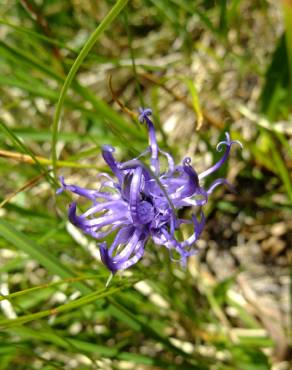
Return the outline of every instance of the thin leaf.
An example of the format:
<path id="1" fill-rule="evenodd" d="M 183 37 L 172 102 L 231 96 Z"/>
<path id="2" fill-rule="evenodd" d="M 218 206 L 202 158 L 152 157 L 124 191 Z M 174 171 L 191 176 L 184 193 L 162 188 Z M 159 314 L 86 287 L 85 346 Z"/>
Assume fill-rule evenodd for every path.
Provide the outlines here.
<path id="1" fill-rule="evenodd" d="M 108 297 L 119 291 L 129 284 L 124 284 L 124 286 L 115 288 L 108 288 L 110 289 L 104 288 L 99 290 L 95 292 L 90 293 L 80 298 L 70 302 L 51 309 L 46 310 L 31 314 L 23 315 L 15 319 L 8 319 L 0 320 L 0 327 L 5 328 L 22 325 L 29 322 L 53 315 L 58 315 L 64 312 L 70 311 L 77 308 L 87 305 L 96 301 L 102 298 Z"/>
<path id="2" fill-rule="evenodd" d="M 200 105 L 199 96 L 196 87 L 194 83 L 191 79 L 187 78 L 185 78 L 185 81 L 186 83 L 192 98 L 192 103 L 194 110 L 196 114 L 197 120 L 197 125 L 196 129 L 199 130 L 201 127 L 203 123 L 203 113 Z"/>
<path id="3" fill-rule="evenodd" d="M 75 61 L 70 70 L 62 87 L 56 109 L 52 126 L 52 160 L 54 173 L 56 174 L 57 160 L 57 153 L 56 148 L 58 140 L 58 128 L 63 106 L 66 94 L 75 76 L 83 61 L 86 57 L 98 39 L 102 34 L 105 30 L 113 21 L 127 4 L 128 0 L 118 0 L 115 5 L 92 34 L 85 44 Z"/>

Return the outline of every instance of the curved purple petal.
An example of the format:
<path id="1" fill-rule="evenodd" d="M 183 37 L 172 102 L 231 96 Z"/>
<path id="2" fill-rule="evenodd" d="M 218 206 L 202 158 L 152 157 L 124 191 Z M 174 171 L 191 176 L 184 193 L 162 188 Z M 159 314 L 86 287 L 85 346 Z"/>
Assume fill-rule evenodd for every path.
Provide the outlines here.
<path id="1" fill-rule="evenodd" d="M 117 229 L 121 227 L 121 225 L 124 225 L 124 222 L 119 222 L 121 223 L 115 223 L 115 224 L 110 226 L 108 230 L 104 231 L 94 231 L 94 229 L 90 228 L 86 229 L 85 233 L 86 232 L 89 236 L 90 235 L 94 238 L 99 240 L 104 238 L 111 234 L 112 233 Z M 95 230 L 99 230 L 98 228 Z"/>
<path id="2" fill-rule="evenodd" d="M 135 230 L 133 234 L 129 239 L 128 242 L 121 251 L 117 251 L 119 252 L 113 256 L 111 256 L 113 262 L 117 263 L 121 263 L 124 262 L 129 259 L 135 249 L 137 244 L 139 241 L 141 235 L 141 231 L 139 230 Z"/>
<path id="3" fill-rule="evenodd" d="M 119 237 L 117 236 L 113 246 L 108 250 L 105 242 L 100 244 L 100 248 L 101 258 L 104 264 L 114 273 L 119 270 L 124 270 L 131 266 L 139 260 L 143 255 L 144 251 L 145 237 L 140 240 L 141 232 L 136 230 L 128 242 L 124 247 L 122 251 L 112 257 L 111 255 L 113 250 L 120 244 L 120 241 L 125 240 L 129 230 L 120 233 Z"/>
<path id="4" fill-rule="evenodd" d="M 76 210 L 77 206 L 76 202 L 71 202 L 73 203 L 69 204 L 68 211 L 68 217 L 71 223 L 77 226 L 79 226 L 79 219 L 77 215 L 76 214 Z"/>
<path id="5" fill-rule="evenodd" d="M 151 168 L 157 176 L 159 172 L 158 150 L 158 146 L 156 138 L 155 129 L 153 123 L 149 117 L 152 113 L 152 109 L 146 109 L 140 108 L 139 111 L 140 111 L 139 120 L 142 123 L 146 123 L 148 127 L 149 138 L 149 142 L 151 151 Z"/>
<path id="6" fill-rule="evenodd" d="M 118 167 L 119 169 L 124 171 L 127 170 L 133 170 L 140 167 L 142 170 L 145 181 L 149 181 L 151 179 L 151 175 L 144 163 L 139 160 L 135 159 L 136 160 L 130 160 L 126 162 L 119 164 Z"/>
<path id="7" fill-rule="evenodd" d="M 142 241 L 137 244 L 136 248 L 135 253 L 132 257 L 127 260 L 123 262 L 114 262 L 109 256 L 108 251 L 104 244 L 100 245 L 100 252 L 102 261 L 113 274 L 114 274 L 119 270 L 124 270 L 130 267 L 134 264 L 136 263 L 143 257 L 144 253 L 144 247 L 145 241 Z"/>
<path id="8" fill-rule="evenodd" d="M 134 171 L 130 189 L 129 207 L 133 223 L 135 224 L 139 224 L 139 218 L 137 210 L 138 210 L 138 203 L 140 202 L 141 198 L 140 191 L 142 179 L 142 169 L 141 167 L 137 167 Z"/>
<path id="9" fill-rule="evenodd" d="M 199 222 L 194 214 L 192 218 L 194 223 L 194 233 L 187 239 L 181 243 L 180 244 L 181 247 L 184 248 L 188 246 L 192 246 L 197 240 L 202 232 L 205 224 L 205 217 L 203 212 L 201 210 L 201 221 Z"/>
<path id="10" fill-rule="evenodd" d="M 93 206 L 90 208 L 83 214 L 82 215 L 83 218 L 90 216 L 94 214 L 102 211 L 105 210 L 120 211 L 121 209 L 125 209 L 127 208 L 127 204 L 122 200 L 112 200 L 114 201 L 110 201 L 102 203 L 98 203 Z"/>
<path id="11" fill-rule="evenodd" d="M 109 225 L 113 225 L 117 223 L 119 224 L 123 221 L 126 222 L 128 217 L 127 213 L 127 209 L 116 211 L 115 213 L 109 214 L 104 215 L 97 218 L 90 219 L 86 219 L 83 215 L 79 216 L 76 213 L 76 202 L 74 202 L 69 205 L 68 216 L 70 222 L 81 229 L 85 232 L 90 233 L 91 228 L 95 232 L 104 227 Z"/>
<path id="12" fill-rule="evenodd" d="M 214 191 L 216 187 L 223 184 L 226 185 L 231 192 L 235 192 L 235 190 L 233 186 L 225 179 L 224 178 L 221 178 L 217 179 L 213 182 L 212 182 L 210 186 L 207 190 L 207 194 L 209 195 Z"/>
<path id="13" fill-rule="evenodd" d="M 115 239 L 110 248 L 109 249 L 109 255 L 112 257 L 113 254 L 115 249 L 120 245 L 126 243 L 134 232 L 135 232 L 135 228 L 131 225 L 130 226 L 124 227 L 120 229 L 116 235 Z"/>
<path id="14" fill-rule="evenodd" d="M 233 144 L 237 144 L 241 146 L 242 149 L 242 144 L 238 141 L 232 141 L 231 142 L 229 133 L 226 133 L 226 141 L 219 142 L 217 145 L 216 149 L 220 152 L 223 145 L 226 145 L 226 149 L 223 155 L 219 161 L 214 165 L 205 171 L 200 174 L 199 175 L 199 179 L 202 179 L 212 173 L 218 170 L 224 163 L 228 157 L 231 147 Z"/>
<path id="15" fill-rule="evenodd" d="M 168 166 L 169 168 L 166 174 L 166 175 L 171 176 L 175 170 L 175 165 L 173 157 L 167 152 L 164 151 L 159 148 L 159 153 L 160 153 L 165 156 L 168 162 Z"/>
<path id="16" fill-rule="evenodd" d="M 187 182 L 184 185 L 181 191 L 181 196 L 184 197 L 189 197 L 193 195 L 199 191 L 199 179 L 197 174 L 193 168 L 191 166 L 191 159 L 188 157 L 183 160 L 183 169 L 186 174 L 188 178 Z"/>
<path id="17" fill-rule="evenodd" d="M 57 190 L 57 194 L 59 194 L 63 192 L 64 190 L 68 190 L 76 194 L 87 198 L 93 200 L 95 199 L 98 192 L 96 190 L 83 188 L 75 185 L 69 185 L 65 183 L 64 178 L 63 176 L 60 176 L 59 179 L 62 185 L 62 187 Z"/>
<path id="18" fill-rule="evenodd" d="M 143 257 L 144 253 L 144 247 L 145 241 L 140 241 L 137 245 L 134 252 L 134 255 L 123 263 L 119 263 L 119 270 L 123 270 L 127 269 L 136 263 Z"/>
<path id="19" fill-rule="evenodd" d="M 80 227 L 85 228 L 99 228 L 99 229 L 105 226 L 127 219 L 127 214 L 123 211 L 119 211 L 121 212 L 116 212 L 116 214 L 112 214 L 99 217 L 100 218 L 91 219 L 87 219 L 77 216 L 79 220 L 79 223 Z"/>
<path id="20" fill-rule="evenodd" d="M 109 145 L 103 145 L 102 150 L 102 155 L 105 161 L 111 169 L 118 179 L 121 184 L 123 177 L 123 176 L 119 169 L 118 168 L 117 163 L 112 153 L 116 150 L 111 146 Z"/>

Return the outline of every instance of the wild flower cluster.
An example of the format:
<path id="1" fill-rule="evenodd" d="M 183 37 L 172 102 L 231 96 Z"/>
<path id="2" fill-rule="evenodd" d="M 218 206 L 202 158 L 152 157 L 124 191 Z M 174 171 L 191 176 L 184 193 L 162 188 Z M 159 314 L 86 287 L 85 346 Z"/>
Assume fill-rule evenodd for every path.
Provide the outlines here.
<path id="1" fill-rule="evenodd" d="M 146 243 L 150 240 L 158 246 L 164 246 L 169 250 L 171 258 L 175 251 L 182 265 L 186 264 L 187 258 L 197 252 L 195 245 L 204 227 L 205 219 L 202 208 L 207 202 L 210 195 L 218 185 L 224 184 L 229 185 L 225 179 L 219 177 L 206 190 L 201 184 L 201 180 L 219 169 L 227 159 L 232 145 L 236 143 L 241 144 L 237 141 L 231 141 L 230 136 L 226 132 L 226 140 L 219 143 L 216 148 L 220 152 L 225 145 L 225 151 L 219 161 L 211 167 L 198 175 L 191 165 L 191 159 L 186 157 L 180 165 L 175 165 L 173 158 L 170 154 L 160 149 L 157 143 L 154 125 L 150 117 L 152 113 L 150 109 L 140 109 L 139 121 L 147 125 L 149 137 L 149 147 L 138 157 L 125 162 L 118 162 L 114 157 L 114 148 L 105 144 L 102 149 L 102 156 L 114 175 L 115 179 L 106 173 L 100 173 L 99 177 L 104 178 L 98 191 L 66 184 L 63 177 L 59 177 L 63 186 L 57 191 L 58 194 L 66 190 L 88 199 L 92 202 L 90 208 L 79 216 L 76 211 L 77 206 L 76 202 L 70 203 L 68 215 L 70 222 L 97 240 L 102 240 L 112 233 L 117 233 L 112 243 L 109 247 L 106 241 L 98 242 L 102 261 L 112 273 L 129 268 L 143 257 Z M 184 224 L 190 224 L 194 227 L 192 234 L 184 241 L 177 240 L 176 231 Z M 179 218 L 186 207 L 193 207 L 195 211 L 190 218 Z M 168 166 L 167 170 L 161 171 L 160 156 L 165 156 Z M 146 157 L 150 157 L 150 167 L 141 160 Z"/>

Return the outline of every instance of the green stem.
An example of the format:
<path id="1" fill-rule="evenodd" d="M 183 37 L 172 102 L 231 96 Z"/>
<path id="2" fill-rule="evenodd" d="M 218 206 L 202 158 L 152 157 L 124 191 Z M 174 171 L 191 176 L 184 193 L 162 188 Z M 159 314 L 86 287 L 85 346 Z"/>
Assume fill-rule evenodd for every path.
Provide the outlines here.
<path id="1" fill-rule="evenodd" d="M 91 303 L 99 299 L 107 297 L 119 291 L 124 288 L 129 286 L 129 284 L 124 284 L 124 286 L 109 289 L 105 288 L 95 292 L 90 293 L 76 300 L 59 306 L 54 308 L 34 313 L 21 316 L 17 318 L 13 319 L 4 319 L 0 320 L 0 327 L 4 328 L 21 325 L 36 320 L 52 315 L 56 315 L 65 312 L 70 311 L 79 307 L 81 307 Z"/>
<path id="2" fill-rule="evenodd" d="M 133 73 L 135 79 L 136 89 L 139 99 L 141 108 L 142 107 L 145 107 L 143 96 L 140 85 L 137 72 L 135 60 L 135 56 L 133 46 L 132 34 L 128 23 L 128 15 L 126 11 L 124 14 L 125 24 L 128 40 L 129 47 L 132 65 Z"/>
<path id="3" fill-rule="evenodd" d="M 62 87 L 57 104 L 53 121 L 52 126 L 52 159 L 53 169 L 56 177 L 57 158 L 57 154 L 56 149 L 58 138 L 58 128 L 64 102 L 66 94 L 76 74 L 82 63 L 98 39 L 106 29 L 118 15 L 127 4 L 128 0 L 118 0 L 110 11 L 92 34 L 85 44 L 81 51 L 77 57 L 70 70 Z"/>
<path id="4" fill-rule="evenodd" d="M 289 70 L 290 91 L 292 94 L 292 0 L 282 0 L 283 8 L 284 22 L 286 34 L 286 45 L 288 58 Z"/>

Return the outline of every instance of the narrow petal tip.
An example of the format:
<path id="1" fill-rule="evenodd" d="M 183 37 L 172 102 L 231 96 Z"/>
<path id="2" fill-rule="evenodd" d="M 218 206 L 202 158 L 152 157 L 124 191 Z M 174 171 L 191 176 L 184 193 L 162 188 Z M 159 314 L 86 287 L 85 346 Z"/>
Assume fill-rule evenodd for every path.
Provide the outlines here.
<path id="1" fill-rule="evenodd" d="M 68 211 L 68 217 L 71 223 L 75 225 L 77 224 L 77 217 L 76 213 L 77 203 L 75 202 L 73 202 L 69 204 Z"/>
<path id="2" fill-rule="evenodd" d="M 63 193 L 65 189 L 62 187 L 61 187 L 57 189 L 55 193 L 57 194 L 55 195 L 58 195 L 62 193 L 62 191 Z"/>
<path id="3" fill-rule="evenodd" d="M 230 147 L 234 144 L 238 144 L 243 150 L 243 146 L 241 142 L 237 140 L 231 140 L 230 135 L 227 131 L 225 134 L 226 138 L 226 140 L 224 140 L 218 143 L 216 147 L 216 150 L 219 152 L 221 152 L 223 144 L 224 145 L 228 146 L 226 147 Z"/>
<path id="4" fill-rule="evenodd" d="M 106 246 L 106 242 L 103 242 L 99 244 L 99 247 L 101 259 L 104 265 L 110 270 L 113 275 L 117 272 L 118 269 L 117 268 L 112 262 L 110 258 L 108 250 Z"/>
<path id="5" fill-rule="evenodd" d="M 138 119 L 140 123 L 141 123 L 145 122 L 148 116 L 152 115 L 152 110 L 149 108 L 144 108 L 140 107 L 139 110 L 140 115 L 139 115 Z"/>
<path id="6" fill-rule="evenodd" d="M 102 145 L 102 151 L 114 153 L 112 152 L 115 152 L 115 148 L 110 145 L 106 144 Z"/>
<path id="7" fill-rule="evenodd" d="M 56 190 L 56 194 L 58 195 L 65 191 L 66 190 L 66 186 L 65 181 L 63 176 L 59 176 L 59 180 L 61 183 L 61 187 Z"/>

